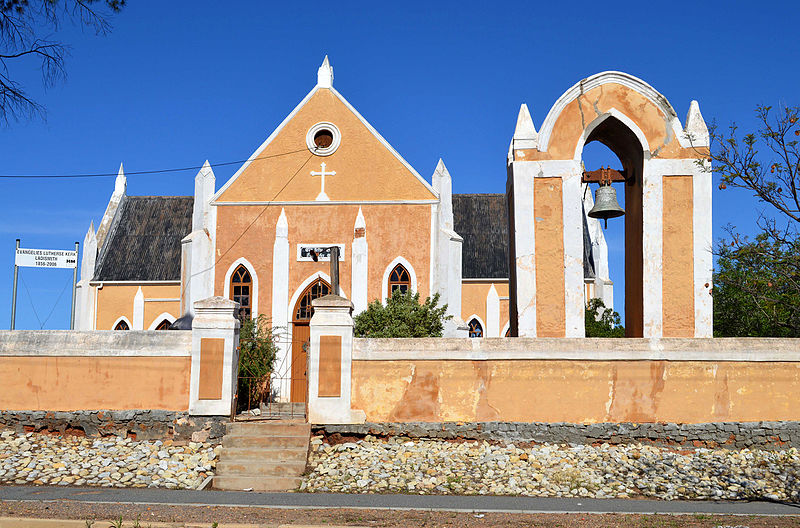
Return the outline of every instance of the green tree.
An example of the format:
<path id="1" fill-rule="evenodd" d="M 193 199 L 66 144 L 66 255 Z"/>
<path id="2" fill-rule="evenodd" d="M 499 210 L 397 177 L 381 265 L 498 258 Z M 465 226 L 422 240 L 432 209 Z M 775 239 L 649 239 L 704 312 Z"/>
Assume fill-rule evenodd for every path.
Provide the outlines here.
<path id="1" fill-rule="evenodd" d="M 70 49 L 66 44 L 42 36 L 56 30 L 65 19 L 81 27 L 90 29 L 100 36 L 110 31 L 109 15 L 120 11 L 125 4 L 125 0 L 0 0 L 0 121 L 5 122 L 44 115 L 44 108 L 29 96 L 20 82 L 14 79 L 14 67 L 23 67 L 29 60 L 38 61 L 44 86 L 49 88 L 66 77 L 64 60 Z"/>
<path id="2" fill-rule="evenodd" d="M 774 111 L 771 106 L 758 106 L 755 111 L 759 124 L 756 132 L 740 135 L 735 123 L 725 132 L 718 132 L 714 126 L 710 129 L 711 148 L 708 159 L 712 162 L 714 171 L 720 175 L 719 189 L 738 188 L 751 192 L 768 209 L 761 212 L 757 225 L 761 232 L 752 240 L 738 233 L 733 225 L 727 228 L 730 238 L 721 240 L 715 250 L 717 260 L 714 278 L 714 323 L 716 336 L 800 336 L 800 241 L 797 230 L 800 225 L 800 153 L 798 140 L 800 129 L 798 125 L 799 107 L 782 107 Z"/>
<path id="3" fill-rule="evenodd" d="M 368 308 L 354 318 L 354 332 L 356 337 L 393 338 L 441 337 L 444 321 L 451 319 L 451 315 L 445 315 L 447 306 L 437 307 L 439 300 L 438 293 L 421 304 L 419 294 L 402 293 L 396 290 L 391 297 L 386 299 L 385 307 L 380 301 L 376 300 L 369 304 Z"/>
<path id="4" fill-rule="evenodd" d="M 589 299 L 588 305 L 585 311 L 585 333 L 586 337 L 613 337 L 611 338 L 625 337 L 625 330 L 621 323 L 620 315 L 616 312 L 609 308 L 606 308 L 602 300 L 598 298 Z"/>
<path id="5" fill-rule="evenodd" d="M 243 320 L 240 329 L 239 352 L 239 372 L 237 392 L 238 396 L 238 410 L 247 410 L 268 399 L 270 389 L 269 378 L 273 370 L 277 353 L 276 332 L 271 326 L 271 322 L 265 315 L 261 314 L 256 318 Z"/>

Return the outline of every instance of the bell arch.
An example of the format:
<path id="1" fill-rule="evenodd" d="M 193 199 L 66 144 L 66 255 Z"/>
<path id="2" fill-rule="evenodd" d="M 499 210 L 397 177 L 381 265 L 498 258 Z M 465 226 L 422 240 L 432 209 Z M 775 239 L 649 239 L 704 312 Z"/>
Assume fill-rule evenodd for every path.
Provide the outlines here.
<path id="1" fill-rule="evenodd" d="M 692 101 L 684 128 L 668 100 L 643 80 L 622 72 L 603 72 L 577 82 L 555 102 L 537 133 L 527 106 L 522 104 L 507 161 L 510 234 L 510 334 L 522 336 L 582 337 L 585 333 L 583 321 L 584 304 L 583 235 L 582 201 L 584 173 L 581 161 L 585 145 L 595 141 L 603 143 L 620 159 L 625 180 L 623 197 L 619 197 L 625 209 L 625 283 L 626 329 L 629 336 L 653 337 L 670 336 L 708 337 L 712 335 L 710 287 L 711 283 L 711 167 L 701 165 L 707 156 L 708 132 L 696 102 Z M 675 219 L 692 228 L 681 230 Z"/>

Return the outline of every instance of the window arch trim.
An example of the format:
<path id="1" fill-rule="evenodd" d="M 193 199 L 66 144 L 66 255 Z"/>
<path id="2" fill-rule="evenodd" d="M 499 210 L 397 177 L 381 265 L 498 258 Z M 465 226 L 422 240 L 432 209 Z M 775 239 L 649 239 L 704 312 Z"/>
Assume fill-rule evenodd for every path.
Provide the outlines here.
<path id="1" fill-rule="evenodd" d="M 476 314 L 472 314 L 472 315 L 466 318 L 465 321 L 468 327 L 469 327 L 469 322 L 473 320 L 474 319 L 481 325 L 482 335 L 481 337 L 484 338 L 486 337 L 486 325 L 482 318 Z"/>
<path id="2" fill-rule="evenodd" d="M 410 276 L 411 290 L 412 294 L 418 292 L 418 283 L 416 273 L 414 268 L 408 260 L 401 256 L 398 256 L 386 267 L 383 275 L 381 287 L 381 301 L 384 305 L 389 294 L 388 286 L 390 275 L 394 268 L 400 263 L 406 270 Z"/>
<path id="3" fill-rule="evenodd" d="M 251 305 L 251 317 L 256 318 L 259 313 L 258 310 L 258 293 L 259 295 L 258 278 L 254 267 L 245 257 L 241 257 L 233 262 L 228 269 L 225 276 L 223 294 L 225 298 L 230 299 L 230 289 L 231 279 L 236 269 L 241 265 L 245 267 L 250 274 L 252 282 Z"/>
<path id="4" fill-rule="evenodd" d="M 133 328 L 133 327 L 129 319 L 125 316 L 121 316 L 116 320 L 114 322 L 111 326 L 110 330 L 116 330 L 116 326 L 121 322 L 124 321 L 128 326 L 129 330 Z"/>
<path id="5" fill-rule="evenodd" d="M 164 312 L 159 315 L 155 317 L 151 324 L 148 328 L 148 330 L 156 330 L 156 328 L 163 320 L 168 320 L 171 324 L 175 322 L 176 318 L 167 312 Z"/>
<path id="6" fill-rule="evenodd" d="M 303 292 L 314 282 L 318 279 L 321 279 L 325 281 L 329 284 L 331 284 L 330 276 L 324 272 L 318 271 L 306 278 L 295 290 L 291 298 L 287 307 L 287 320 L 290 324 L 293 320 L 294 313 L 293 315 L 294 308 Z M 340 284 L 338 295 L 347 298 Z"/>

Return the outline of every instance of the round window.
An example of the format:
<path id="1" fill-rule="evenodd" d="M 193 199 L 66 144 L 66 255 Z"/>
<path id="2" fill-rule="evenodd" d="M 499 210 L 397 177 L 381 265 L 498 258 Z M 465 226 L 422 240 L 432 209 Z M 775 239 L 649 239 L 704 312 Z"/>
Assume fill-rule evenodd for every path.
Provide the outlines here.
<path id="1" fill-rule="evenodd" d="M 331 123 L 327 122 L 320 122 L 311 127 L 307 134 L 306 140 L 309 150 L 316 155 L 323 156 L 327 156 L 333 154 L 339 147 L 341 140 L 341 135 L 337 127 Z"/>

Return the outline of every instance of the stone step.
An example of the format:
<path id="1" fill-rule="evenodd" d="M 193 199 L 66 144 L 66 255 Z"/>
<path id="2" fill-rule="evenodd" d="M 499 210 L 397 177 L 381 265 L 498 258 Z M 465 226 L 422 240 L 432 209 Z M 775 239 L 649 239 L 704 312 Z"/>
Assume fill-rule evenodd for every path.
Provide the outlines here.
<path id="1" fill-rule="evenodd" d="M 235 459 L 227 460 L 222 459 L 216 466 L 216 473 L 225 476 L 263 476 L 286 477 L 296 477 L 304 472 L 306 467 L 306 461 L 293 461 L 295 462 L 262 460 L 255 461 L 249 460 L 244 461 Z"/>
<path id="2" fill-rule="evenodd" d="M 237 436 L 300 436 L 309 437 L 311 428 L 310 424 L 303 422 L 295 422 L 279 421 L 273 422 L 265 421 L 267 422 L 231 423 L 226 424 L 226 434 Z"/>
<path id="3" fill-rule="evenodd" d="M 274 461 L 283 461 L 290 462 L 301 461 L 305 464 L 307 457 L 307 446 L 301 447 L 275 448 L 245 448 L 223 447 L 219 456 L 221 461 L 257 461 L 261 460 Z"/>
<path id="4" fill-rule="evenodd" d="M 299 435 L 291 436 L 282 435 L 278 436 L 254 436 L 224 435 L 222 445 L 223 447 L 238 448 L 274 448 L 301 447 L 307 448 L 310 439 L 307 433 L 304 437 Z"/>
<path id="5" fill-rule="evenodd" d="M 254 491 L 290 491 L 298 489 L 302 481 L 302 477 L 280 477 L 258 476 L 218 475 L 213 478 L 213 488 L 221 490 L 230 490 L 228 491 L 252 489 Z"/>

